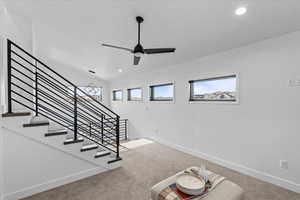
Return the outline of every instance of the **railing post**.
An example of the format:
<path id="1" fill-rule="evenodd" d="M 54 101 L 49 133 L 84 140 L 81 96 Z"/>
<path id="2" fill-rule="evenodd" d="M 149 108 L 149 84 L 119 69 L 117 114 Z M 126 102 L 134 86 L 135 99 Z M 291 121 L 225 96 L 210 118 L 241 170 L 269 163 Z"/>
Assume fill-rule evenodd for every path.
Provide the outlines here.
<path id="1" fill-rule="evenodd" d="M 120 122 L 120 118 L 121 117 L 117 116 L 116 125 L 116 138 L 117 152 L 117 158 L 119 158 L 119 152 L 120 138 L 120 133 L 119 128 Z"/>
<path id="2" fill-rule="evenodd" d="M 128 121 L 129 120 L 125 119 L 125 140 L 129 139 L 128 138 L 128 134 L 127 136 L 128 133 L 127 130 L 127 125 Z"/>
<path id="3" fill-rule="evenodd" d="M 74 89 L 74 141 L 78 140 L 77 139 L 77 131 L 78 133 L 77 124 L 77 86 L 75 86 Z"/>
<path id="4" fill-rule="evenodd" d="M 7 90 L 8 100 L 8 113 L 12 113 L 12 107 L 11 90 L 11 44 L 10 40 L 7 40 L 7 85 L 8 83 L 7 87 L 8 91 Z"/>
<path id="5" fill-rule="evenodd" d="M 101 118 L 101 139 L 102 145 L 104 142 L 104 135 L 103 137 L 104 131 L 104 116 L 102 113 Z"/>
<path id="6" fill-rule="evenodd" d="M 35 75 L 35 116 L 38 116 L 38 73 L 36 70 Z"/>
<path id="7" fill-rule="evenodd" d="M 92 137 L 92 122 L 90 122 L 90 128 L 89 126 L 90 130 L 90 137 Z"/>

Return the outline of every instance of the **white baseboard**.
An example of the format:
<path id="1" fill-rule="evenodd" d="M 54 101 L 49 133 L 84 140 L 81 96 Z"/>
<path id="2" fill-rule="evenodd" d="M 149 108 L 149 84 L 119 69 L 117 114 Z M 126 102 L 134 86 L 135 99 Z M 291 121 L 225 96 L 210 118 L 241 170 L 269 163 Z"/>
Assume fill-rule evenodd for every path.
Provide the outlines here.
<path id="1" fill-rule="evenodd" d="M 249 168 L 245 166 L 230 162 L 210 155 L 187 148 L 180 145 L 169 142 L 168 141 L 157 138 L 149 137 L 149 139 L 151 139 L 157 142 L 165 145 L 175 149 L 204 159 L 220 165 L 239 172 L 256 178 L 261 180 L 278 186 L 295 192 L 300 194 L 300 184 L 295 183 L 291 181 L 262 172 Z"/>
<path id="2" fill-rule="evenodd" d="M 25 188 L 21 190 L 12 193 L 6 194 L 4 194 L 1 200 L 16 200 L 30 196 L 34 194 L 35 194 L 60 186 L 79 180 L 85 178 L 107 171 L 106 169 L 97 167 L 92 169 L 87 170 L 74 174 L 57 179 L 52 180 L 44 183 L 32 186 L 28 188 Z"/>

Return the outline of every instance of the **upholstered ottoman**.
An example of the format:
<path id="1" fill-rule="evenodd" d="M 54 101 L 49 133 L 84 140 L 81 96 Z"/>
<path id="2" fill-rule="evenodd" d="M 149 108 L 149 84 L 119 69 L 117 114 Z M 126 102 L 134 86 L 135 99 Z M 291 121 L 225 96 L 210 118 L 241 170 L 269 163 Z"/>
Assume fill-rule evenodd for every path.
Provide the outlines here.
<path id="1" fill-rule="evenodd" d="M 243 198 L 243 194 L 244 192 L 242 188 L 236 184 L 226 179 L 220 183 L 211 191 L 206 195 L 202 197 L 195 198 L 194 200 L 199 200 L 197 199 L 206 200 L 242 200 Z M 170 177 L 153 186 L 151 190 L 151 200 L 158 200 L 160 192 L 170 185 L 176 182 L 176 177 L 180 174 L 184 172 L 185 171 L 182 171 Z"/>

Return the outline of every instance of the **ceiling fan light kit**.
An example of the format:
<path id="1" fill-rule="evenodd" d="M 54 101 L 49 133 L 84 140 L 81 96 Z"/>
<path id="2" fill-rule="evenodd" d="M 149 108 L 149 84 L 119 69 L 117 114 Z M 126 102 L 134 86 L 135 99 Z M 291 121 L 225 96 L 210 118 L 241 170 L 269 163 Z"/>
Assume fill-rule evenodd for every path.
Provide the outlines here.
<path id="1" fill-rule="evenodd" d="M 144 54 L 156 54 L 167 53 L 171 53 L 175 52 L 176 48 L 158 48 L 144 49 L 140 42 L 140 27 L 141 23 L 145 20 L 140 16 L 138 16 L 137 15 L 136 20 L 138 24 L 138 44 L 132 49 L 106 44 L 101 44 L 106 47 L 114 48 L 127 51 L 133 54 L 134 55 L 133 62 L 134 65 L 138 65 L 140 61 L 141 57 L 143 57 Z"/>

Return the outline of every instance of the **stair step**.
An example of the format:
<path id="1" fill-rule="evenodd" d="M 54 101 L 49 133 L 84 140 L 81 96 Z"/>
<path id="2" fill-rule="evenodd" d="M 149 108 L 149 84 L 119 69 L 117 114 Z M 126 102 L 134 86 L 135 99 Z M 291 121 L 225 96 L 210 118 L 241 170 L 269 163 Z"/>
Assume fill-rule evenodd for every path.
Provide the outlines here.
<path id="1" fill-rule="evenodd" d="M 102 151 L 98 151 L 94 157 L 97 158 L 98 158 L 110 155 L 111 153 L 111 152 L 104 150 Z"/>
<path id="2" fill-rule="evenodd" d="M 113 160 L 108 161 L 107 163 L 109 164 L 120 161 L 123 159 L 119 157 L 120 158 L 117 158 Z"/>
<path id="3" fill-rule="evenodd" d="M 17 112 L 15 113 L 6 113 L 2 114 L 2 117 L 12 117 L 25 116 L 29 116 L 32 114 L 29 112 Z"/>
<path id="4" fill-rule="evenodd" d="M 87 145 L 82 147 L 80 151 L 83 152 L 96 149 L 98 148 L 98 145 L 94 144 L 90 144 L 92 145 Z"/>
<path id="5" fill-rule="evenodd" d="M 75 141 L 72 137 L 72 139 L 69 139 L 64 141 L 64 145 L 72 144 L 77 143 L 83 142 L 85 140 L 83 138 L 79 138 L 76 140 Z"/>
<path id="6" fill-rule="evenodd" d="M 53 136 L 64 135 L 68 133 L 66 130 L 63 130 L 59 131 L 52 131 L 45 134 L 45 137 Z"/>
<path id="7" fill-rule="evenodd" d="M 44 122 L 42 123 L 35 123 L 23 124 L 23 127 L 31 127 L 44 126 L 48 126 L 49 124 L 49 122 Z"/>

